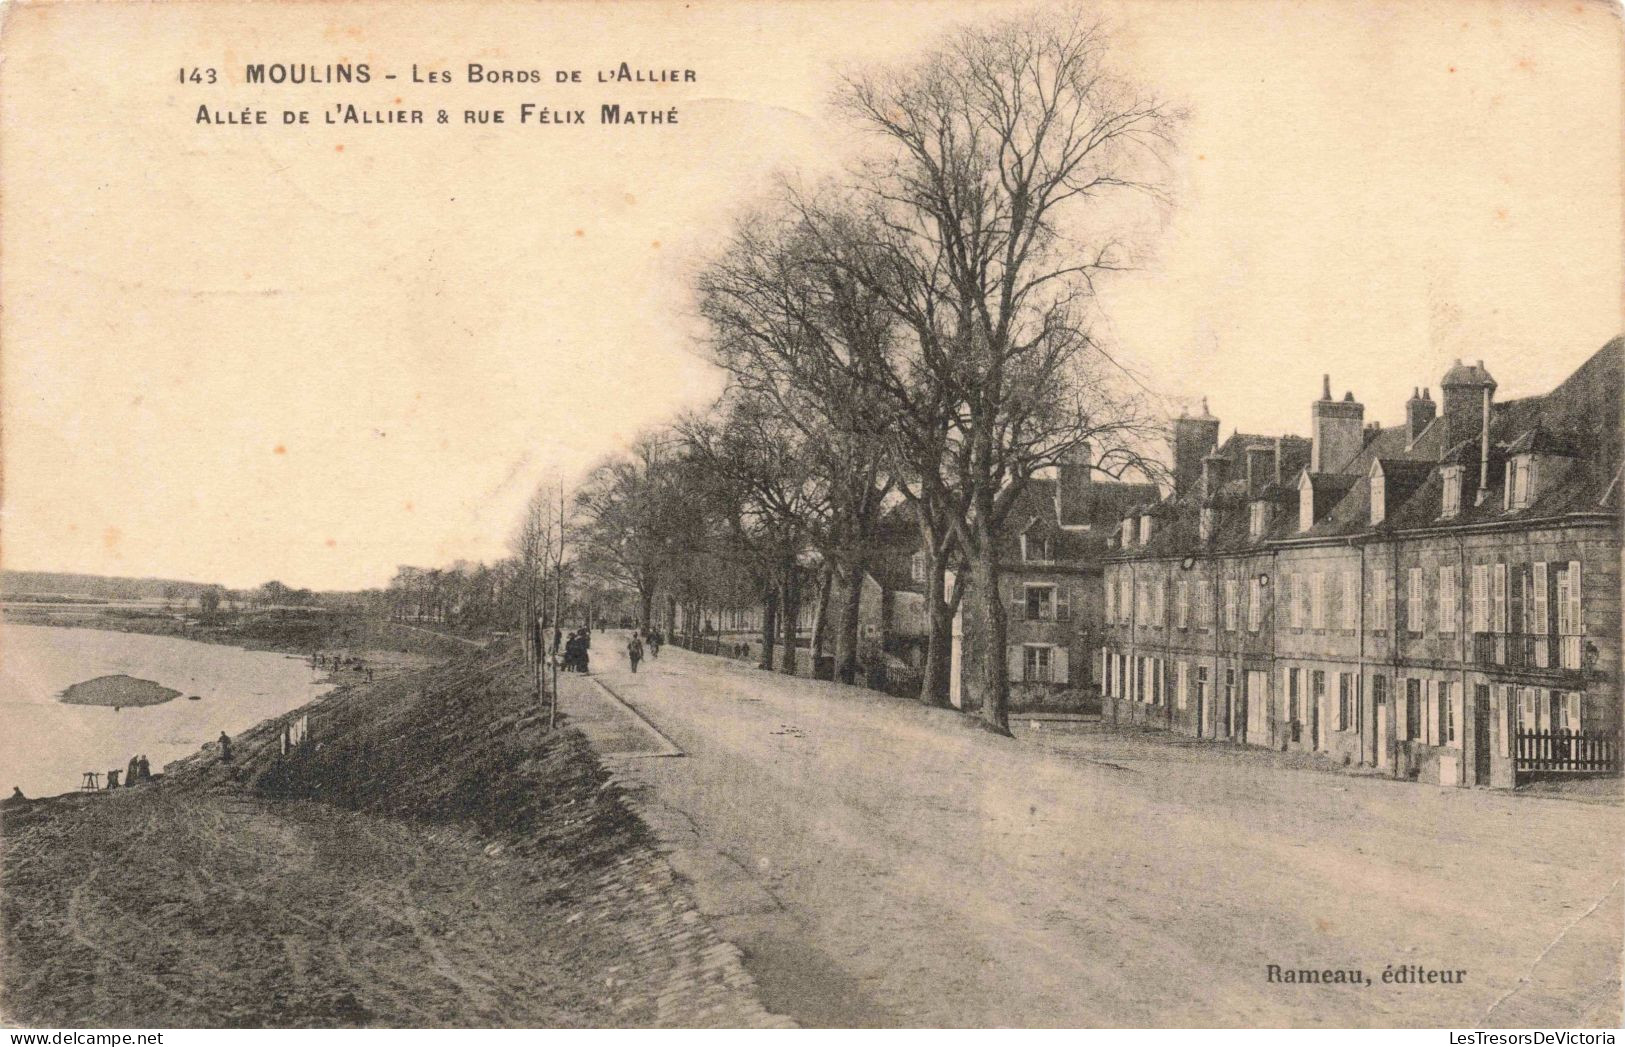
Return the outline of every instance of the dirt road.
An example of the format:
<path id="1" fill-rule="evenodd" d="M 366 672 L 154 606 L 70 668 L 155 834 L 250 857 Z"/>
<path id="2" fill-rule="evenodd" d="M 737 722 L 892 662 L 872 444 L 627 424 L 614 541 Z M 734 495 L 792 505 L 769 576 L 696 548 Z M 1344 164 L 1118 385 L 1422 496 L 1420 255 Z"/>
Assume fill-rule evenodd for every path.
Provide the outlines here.
<path id="1" fill-rule="evenodd" d="M 611 755 L 712 921 L 744 950 L 769 1007 L 809 1024 L 1084 1026 L 1147 1025 L 1614 1025 L 1620 1022 L 1620 808 L 1330 775 L 1206 746 L 1166 745 L 1134 736 L 1033 734 L 1007 741 L 968 727 L 958 715 L 860 690 L 778 677 L 671 647 L 633 676 L 621 658 L 594 659 L 601 678 L 686 755 L 664 758 L 610 698 L 572 677 L 565 707 Z M 1371 984 L 1290 984 L 1270 981 L 1269 967 L 1362 972 Z M 1383 971 L 1466 971 L 1459 984 L 1383 983 Z"/>

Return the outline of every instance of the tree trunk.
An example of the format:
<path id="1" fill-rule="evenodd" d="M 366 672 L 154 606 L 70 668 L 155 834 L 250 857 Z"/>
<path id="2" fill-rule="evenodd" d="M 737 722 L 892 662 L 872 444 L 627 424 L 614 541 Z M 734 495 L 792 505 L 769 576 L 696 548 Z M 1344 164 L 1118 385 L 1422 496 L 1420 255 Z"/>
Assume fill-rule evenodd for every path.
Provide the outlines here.
<path id="1" fill-rule="evenodd" d="M 927 643 L 919 697 L 924 704 L 947 707 L 950 703 L 950 677 L 952 666 L 952 615 L 948 603 L 943 599 L 944 579 L 941 569 L 933 565 L 928 573 L 927 590 L 925 595 L 927 618 Z"/>
<path id="2" fill-rule="evenodd" d="M 782 584 L 781 615 L 783 655 L 781 670 L 785 675 L 797 675 L 797 635 L 800 613 L 800 577 L 795 563 L 792 559 L 786 566 Z"/>
<path id="3" fill-rule="evenodd" d="M 836 667 L 835 678 L 839 683 L 852 684 L 856 682 L 858 667 L 859 619 L 864 574 L 860 569 L 848 568 L 839 571 L 841 586 L 841 602 L 836 639 L 835 657 Z"/>
<path id="4" fill-rule="evenodd" d="M 640 590 L 640 617 L 636 625 L 640 628 L 647 628 L 651 625 L 653 602 L 655 593 L 652 588 L 645 590 Z"/>
<path id="5" fill-rule="evenodd" d="M 978 642 L 981 657 L 974 678 L 974 696 L 979 704 L 979 714 L 982 725 L 991 731 L 1008 736 L 1008 670 L 1006 662 L 1007 622 L 999 587 L 1000 570 L 990 541 L 972 558 L 970 596 L 975 600 L 981 627 Z"/>
<path id="6" fill-rule="evenodd" d="M 834 574 L 832 566 L 826 562 L 820 566 L 815 597 L 816 602 L 810 648 L 815 667 L 817 659 L 824 654 L 828 644 L 829 622 L 829 607 Z"/>
<path id="7" fill-rule="evenodd" d="M 758 664 L 759 669 L 771 672 L 774 667 L 774 649 L 777 622 L 776 615 L 778 604 L 778 587 L 771 578 L 763 587 L 763 609 L 761 625 L 761 654 Z"/>

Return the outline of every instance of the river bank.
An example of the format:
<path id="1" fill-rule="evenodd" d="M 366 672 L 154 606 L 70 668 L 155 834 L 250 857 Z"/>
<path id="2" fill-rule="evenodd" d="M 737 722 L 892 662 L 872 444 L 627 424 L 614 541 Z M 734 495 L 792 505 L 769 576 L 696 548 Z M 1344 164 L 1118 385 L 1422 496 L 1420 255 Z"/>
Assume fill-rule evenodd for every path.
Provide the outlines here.
<path id="1" fill-rule="evenodd" d="M 236 736 L 230 763 L 213 743 L 167 766 L 163 780 L 113 793 L 70 795 L 7 808 L 0 823 L 5 843 L 0 879 L 7 961 L 0 975 L 0 1008 L 7 1021 L 36 1026 L 286 1027 L 774 1025 L 732 949 L 712 932 L 581 735 L 572 729 L 548 730 L 520 661 L 510 650 L 474 652 L 431 669 L 345 686 Z M 302 717 L 309 726 L 307 744 L 284 754 L 283 727 Z"/>

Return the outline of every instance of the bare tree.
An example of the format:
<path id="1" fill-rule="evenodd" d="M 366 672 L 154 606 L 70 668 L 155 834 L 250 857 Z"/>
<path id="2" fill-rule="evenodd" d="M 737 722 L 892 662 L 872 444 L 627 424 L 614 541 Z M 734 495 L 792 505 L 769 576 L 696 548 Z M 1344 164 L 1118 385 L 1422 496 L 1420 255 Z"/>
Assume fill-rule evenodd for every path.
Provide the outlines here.
<path id="1" fill-rule="evenodd" d="M 930 468 L 917 470 L 918 495 L 940 486 L 938 508 L 965 565 L 980 627 L 974 631 L 976 674 L 967 696 L 990 729 L 1007 733 L 1006 623 L 998 557 L 1000 531 L 1029 479 L 1087 441 L 1106 451 L 1106 460 L 1132 469 L 1153 431 L 1152 419 L 1088 327 L 1097 275 L 1125 267 L 1126 252 L 1117 235 L 1125 216 L 1112 208 L 1126 194 L 1160 195 L 1152 176 L 1176 116 L 1109 70 L 1106 33 L 1083 18 L 1023 15 L 985 27 L 966 28 L 910 66 L 849 80 L 838 98 L 843 110 L 874 136 L 879 147 L 848 188 L 857 213 L 801 209 L 828 262 L 861 281 L 912 334 L 911 352 L 888 374 L 921 403 L 948 406 L 938 480 Z M 924 432 L 922 465 L 933 465 L 936 432 Z"/>

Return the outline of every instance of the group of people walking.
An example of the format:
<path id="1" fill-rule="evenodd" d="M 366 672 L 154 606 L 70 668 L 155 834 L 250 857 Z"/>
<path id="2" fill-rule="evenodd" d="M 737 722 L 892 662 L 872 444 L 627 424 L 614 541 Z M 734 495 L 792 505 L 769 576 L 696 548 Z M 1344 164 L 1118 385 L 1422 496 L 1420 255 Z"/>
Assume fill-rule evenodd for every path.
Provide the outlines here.
<path id="1" fill-rule="evenodd" d="M 591 637 L 591 631 L 584 627 L 572 632 L 563 643 L 563 656 L 559 666 L 563 671 L 585 673 L 589 672 Z M 558 658 L 560 651 L 561 632 L 555 628 L 553 646 L 553 655 Z"/>

